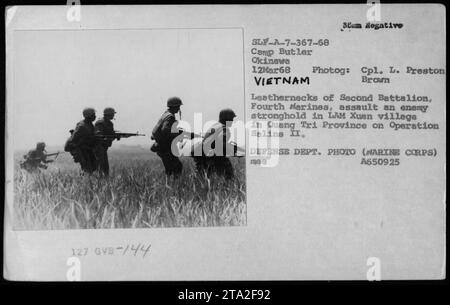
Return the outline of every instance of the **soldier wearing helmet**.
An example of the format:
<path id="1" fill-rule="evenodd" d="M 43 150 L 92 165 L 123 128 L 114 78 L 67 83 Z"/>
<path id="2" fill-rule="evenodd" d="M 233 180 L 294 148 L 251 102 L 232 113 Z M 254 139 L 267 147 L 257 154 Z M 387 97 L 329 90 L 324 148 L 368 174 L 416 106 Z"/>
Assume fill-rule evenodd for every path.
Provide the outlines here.
<path id="1" fill-rule="evenodd" d="M 70 138 L 71 153 L 74 158 L 75 162 L 79 162 L 83 171 L 90 173 L 94 172 L 97 167 L 97 163 L 94 151 L 96 144 L 95 134 L 93 122 L 95 121 L 96 117 L 95 109 L 91 108 L 85 108 L 82 112 L 84 119 L 77 124 L 75 129 Z"/>
<path id="2" fill-rule="evenodd" d="M 46 152 L 45 147 L 45 143 L 43 142 L 38 142 L 35 149 L 31 150 L 25 155 L 24 156 L 24 161 L 20 163 L 21 168 L 22 168 L 30 172 L 32 172 L 38 170 L 39 168 L 43 169 L 47 169 L 47 165 L 45 164 L 53 162 L 53 160 L 47 160 Z"/>
<path id="3" fill-rule="evenodd" d="M 231 133 L 229 129 L 236 115 L 234 111 L 230 109 L 222 109 L 219 114 L 219 122 L 215 124 L 210 128 L 208 130 L 205 135 L 202 143 L 203 147 L 203 152 L 202 156 L 195 156 L 193 152 L 192 152 L 198 173 L 202 175 L 206 174 L 209 176 L 213 173 L 231 180 L 234 176 L 234 171 L 231 163 L 228 157 L 236 155 L 238 148 L 236 144 L 230 142 Z"/>
<path id="4" fill-rule="evenodd" d="M 219 114 L 219 122 L 224 125 L 226 125 L 228 121 L 229 122 L 232 122 L 236 116 L 235 112 L 231 109 L 228 108 L 221 110 Z"/>
<path id="5" fill-rule="evenodd" d="M 110 137 L 106 138 L 97 137 L 98 140 L 95 152 L 98 164 L 98 168 L 103 175 L 108 176 L 109 174 L 109 165 L 107 151 L 111 146 L 114 139 Z M 100 136 L 104 135 L 107 136 L 115 136 L 114 126 L 112 122 L 116 113 L 115 108 L 108 107 L 103 110 L 103 118 L 97 120 L 94 127 L 95 129 L 95 135 Z"/>
<path id="6" fill-rule="evenodd" d="M 45 150 L 45 146 L 46 146 L 44 142 L 38 142 L 36 145 L 36 150 L 44 152 Z"/>
<path id="7" fill-rule="evenodd" d="M 162 115 L 152 132 L 152 139 L 156 142 L 152 147 L 152 151 L 156 152 L 157 154 L 162 160 L 165 170 L 166 175 L 180 176 L 182 169 L 182 164 L 178 157 L 175 156 L 171 149 L 172 143 L 183 131 L 176 129 L 174 125 L 177 121 L 175 115 L 176 113 L 180 112 L 180 108 L 183 104 L 180 98 L 176 97 L 170 97 L 167 102 L 167 110 Z"/>

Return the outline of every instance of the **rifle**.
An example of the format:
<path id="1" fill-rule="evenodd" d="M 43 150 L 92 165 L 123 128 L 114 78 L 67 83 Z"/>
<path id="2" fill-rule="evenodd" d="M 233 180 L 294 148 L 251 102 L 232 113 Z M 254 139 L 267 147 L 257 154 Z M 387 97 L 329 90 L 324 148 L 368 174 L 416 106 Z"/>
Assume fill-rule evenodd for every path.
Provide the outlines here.
<path id="1" fill-rule="evenodd" d="M 48 157 L 50 156 L 54 156 L 56 157 L 52 160 L 51 160 L 47 162 L 52 162 L 56 161 L 57 157 L 58 159 L 59 154 L 64 153 L 66 152 L 62 152 L 58 151 L 59 152 L 47 154 L 44 156 Z"/>
<path id="2" fill-rule="evenodd" d="M 193 139 L 194 138 L 202 138 L 203 136 L 203 135 L 192 132 L 188 132 L 183 130 L 184 129 L 180 129 L 180 135 L 182 135 L 187 138 Z"/>
<path id="3" fill-rule="evenodd" d="M 56 160 L 59 154 L 64 153 L 66 152 L 59 152 L 59 151 L 55 153 L 44 154 L 45 157 L 55 156 L 56 157 L 52 160 Z M 28 155 L 24 155 L 24 158 L 31 161 L 36 161 L 42 159 L 40 158 L 29 158 Z"/>
<path id="4" fill-rule="evenodd" d="M 145 134 L 139 134 L 138 132 L 134 133 L 128 133 L 114 132 L 114 134 L 109 135 L 105 135 L 99 134 L 95 135 L 96 138 L 106 140 L 112 140 L 116 139 L 127 138 L 133 136 L 145 136 Z"/>
<path id="5" fill-rule="evenodd" d="M 186 138 L 191 140 L 195 138 L 203 138 L 203 135 L 192 132 L 188 132 L 183 130 L 184 129 L 180 129 L 180 135 L 183 135 L 184 138 L 180 148 L 183 149 L 187 142 L 188 141 L 185 141 Z"/>
<path id="6" fill-rule="evenodd" d="M 192 139 L 194 138 L 201 137 L 199 138 L 204 137 L 200 134 L 199 134 L 191 132 L 184 131 L 183 129 L 179 129 L 179 135 L 183 135 L 186 138 L 188 138 Z M 152 134 L 151 139 L 151 140 L 155 140 L 155 139 Z"/>
<path id="7" fill-rule="evenodd" d="M 60 153 L 65 153 L 63 152 L 59 152 L 59 151 L 55 153 L 45 154 L 46 157 L 52 156 L 56 156 L 55 159 L 57 158 Z"/>
<path id="8" fill-rule="evenodd" d="M 238 146 L 237 147 L 237 143 L 233 141 L 231 141 L 230 144 L 236 147 L 236 154 L 232 156 L 227 156 L 230 157 L 245 157 L 245 153 L 246 153 L 245 149 Z M 188 142 L 183 142 L 180 148 L 183 149 L 185 145 Z M 202 144 L 202 150 L 203 148 L 203 142 Z M 237 153 L 241 153 L 242 154 L 237 154 Z M 214 151 L 213 149 L 212 151 Z"/>

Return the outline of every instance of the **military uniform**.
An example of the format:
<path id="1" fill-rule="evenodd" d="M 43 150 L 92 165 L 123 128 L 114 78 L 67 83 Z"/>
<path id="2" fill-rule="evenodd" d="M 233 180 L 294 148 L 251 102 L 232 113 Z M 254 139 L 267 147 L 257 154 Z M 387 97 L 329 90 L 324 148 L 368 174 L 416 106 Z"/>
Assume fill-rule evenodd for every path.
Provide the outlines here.
<path id="1" fill-rule="evenodd" d="M 82 170 L 86 172 L 91 173 L 95 171 L 97 167 L 97 163 L 94 151 L 96 144 L 95 133 L 94 126 L 91 121 L 85 119 L 79 122 L 76 126 L 71 138 L 71 142 L 73 149 L 71 152 L 74 157 L 75 161 L 80 163 Z"/>
<path id="2" fill-rule="evenodd" d="M 98 168 L 104 175 L 109 175 L 109 164 L 107 150 L 112 145 L 113 139 L 102 139 L 97 138 L 97 144 L 95 149 L 95 153 L 98 164 Z M 114 127 L 112 121 L 107 119 L 104 118 L 97 120 L 94 127 L 95 131 L 95 135 L 115 135 Z"/>
<path id="3" fill-rule="evenodd" d="M 45 151 L 43 150 L 33 149 L 35 150 L 30 150 L 24 157 L 25 160 L 20 164 L 22 168 L 30 172 L 38 170 L 38 168 L 46 169 L 48 167 L 44 164 L 47 163 Z"/>
<path id="4" fill-rule="evenodd" d="M 182 164 L 178 157 L 173 154 L 171 150 L 171 146 L 173 141 L 180 133 L 172 133 L 172 127 L 176 120 L 175 115 L 169 111 L 165 111 L 154 128 L 153 133 L 154 138 L 158 145 L 157 154 L 161 159 L 163 163 L 165 170 L 166 175 L 172 175 L 177 176 L 181 174 L 182 170 Z"/>
<path id="5" fill-rule="evenodd" d="M 228 156 L 237 154 L 237 146 L 229 143 L 230 137 L 230 130 L 222 123 L 218 122 L 207 131 L 202 142 L 202 156 L 196 156 L 192 153 L 197 170 L 201 175 L 206 174 L 209 176 L 214 173 L 227 179 L 232 179 L 234 176 L 234 171 L 231 162 L 228 157 Z"/>

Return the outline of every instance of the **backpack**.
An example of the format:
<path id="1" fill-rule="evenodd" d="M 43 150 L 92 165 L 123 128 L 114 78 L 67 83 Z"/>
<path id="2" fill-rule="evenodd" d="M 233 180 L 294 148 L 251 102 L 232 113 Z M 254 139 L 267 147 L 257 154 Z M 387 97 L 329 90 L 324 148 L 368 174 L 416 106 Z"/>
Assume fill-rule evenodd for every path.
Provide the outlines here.
<path id="1" fill-rule="evenodd" d="M 71 152 L 74 148 L 73 141 L 72 143 L 74 130 L 72 129 L 69 131 L 71 135 L 69 137 L 66 141 L 64 147 L 64 151 L 69 152 Z"/>
<path id="2" fill-rule="evenodd" d="M 154 127 L 152 131 L 152 134 L 151 139 L 155 140 L 157 142 L 155 143 L 161 144 L 163 140 L 163 137 L 161 129 L 164 122 L 164 121 L 168 119 L 172 114 L 168 112 L 165 112 Z"/>

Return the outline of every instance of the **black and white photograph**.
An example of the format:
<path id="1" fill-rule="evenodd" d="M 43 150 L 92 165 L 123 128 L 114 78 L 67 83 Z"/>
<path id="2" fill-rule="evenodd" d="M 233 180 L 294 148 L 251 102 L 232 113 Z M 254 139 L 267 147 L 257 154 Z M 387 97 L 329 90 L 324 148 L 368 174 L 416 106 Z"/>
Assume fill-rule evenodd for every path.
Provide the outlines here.
<path id="1" fill-rule="evenodd" d="M 217 301 L 267 301 L 281 294 L 258 283 L 268 281 L 341 281 L 444 280 L 446 275 L 446 12 L 443 4 L 366 2 L 333 4 L 177 5 L 89 5 L 75 1 L 57 5 L 5 7 L 5 133 L 4 278 L 13 281 L 122 281 L 201 282 L 195 289 L 174 289 L 166 299 L 202 304 Z M 202 285 L 207 282 L 226 282 L 259 282 L 240 291 L 232 283 L 219 292 Z"/>
<path id="2" fill-rule="evenodd" d="M 242 29 L 97 29 L 81 30 L 16 31 L 14 35 L 14 96 L 12 101 L 14 124 L 13 148 L 15 161 L 14 174 L 14 230 L 98 229 L 215 226 L 241 226 L 246 224 L 246 199 L 245 154 Z"/>

